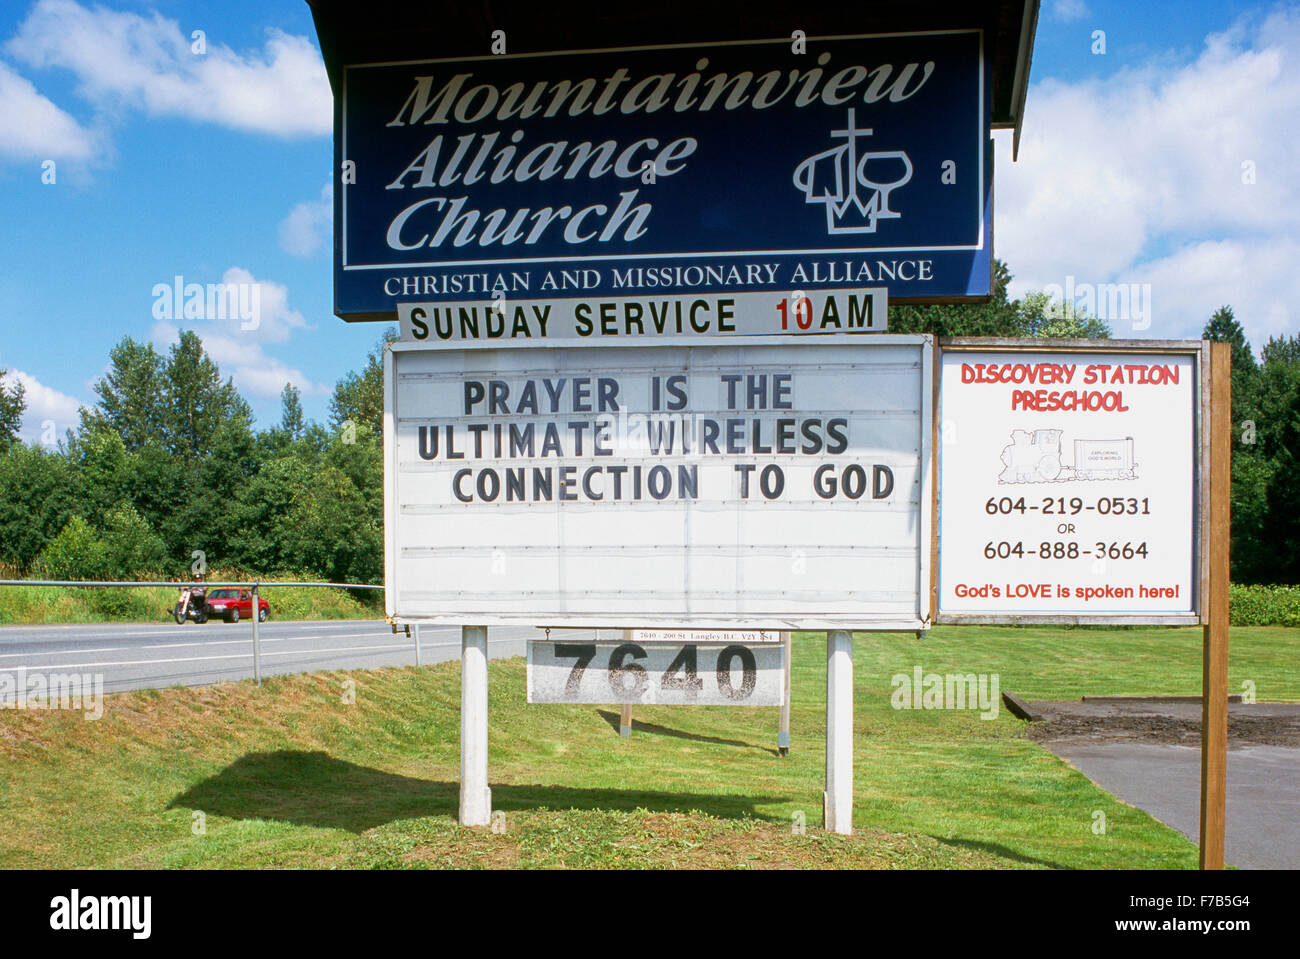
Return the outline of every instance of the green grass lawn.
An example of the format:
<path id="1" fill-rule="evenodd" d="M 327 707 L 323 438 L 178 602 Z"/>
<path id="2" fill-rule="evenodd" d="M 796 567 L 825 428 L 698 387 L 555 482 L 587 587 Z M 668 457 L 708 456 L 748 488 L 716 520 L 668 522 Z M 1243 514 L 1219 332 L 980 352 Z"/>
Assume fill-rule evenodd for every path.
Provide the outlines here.
<path id="1" fill-rule="evenodd" d="M 457 827 L 459 664 L 294 676 L 266 681 L 116 695 L 97 723 L 73 713 L 0 711 L 0 867 L 602 867 L 1194 868 L 1197 849 L 1179 833 L 1115 799 L 1023 735 L 1025 727 L 1004 710 L 990 722 L 971 711 L 893 710 L 889 677 L 919 665 L 929 672 L 998 672 L 1002 688 L 1033 698 L 1073 698 L 1085 693 L 1197 693 L 1200 680 L 1200 630 L 936 629 L 926 637 L 858 634 L 855 640 L 855 836 L 841 837 L 822 832 L 825 640 L 819 633 L 796 635 L 791 755 L 776 756 L 776 709 L 637 707 L 631 739 L 617 736 L 618 707 L 527 706 L 521 658 L 491 665 L 490 780 L 505 832 Z M 1231 684 L 1253 679 L 1261 699 L 1300 700 L 1300 629 L 1244 628 L 1232 632 Z M 1107 833 L 1092 833 L 1095 811 L 1106 813 Z M 355 683 L 356 703 L 343 702 L 348 680 Z"/>

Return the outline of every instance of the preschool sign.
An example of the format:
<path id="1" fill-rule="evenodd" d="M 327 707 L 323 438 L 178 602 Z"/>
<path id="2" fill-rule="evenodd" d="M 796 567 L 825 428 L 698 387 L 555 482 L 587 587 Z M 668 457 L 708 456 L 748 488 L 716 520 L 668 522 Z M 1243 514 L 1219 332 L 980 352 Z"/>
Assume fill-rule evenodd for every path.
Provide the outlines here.
<path id="1" fill-rule="evenodd" d="M 337 119 L 336 312 L 348 318 L 391 318 L 400 304 L 602 296 L 660 296 L 881 287 L 895 300 L 987 296 L 990 276 L 989 101 L 982 32 L 971 30 L 920 34 L 772 40 L 345 66 Z"/>
<path id="2" fill-rule="evenodd" d="M 1200 344 L 1151 341 L 1116 349 L 1099 340 L 1088 350 L 966 341 L 964 346 L 944 349 L 941 365 L 940 538 L 939 608 L 941 620 L 1022 621 L 1059 616 L 1081 621 L 1103 617 L 1140 622 L 1196 622 L 1201 563 L 1198 545 L 1199 475 L 1201 471 Z"/>

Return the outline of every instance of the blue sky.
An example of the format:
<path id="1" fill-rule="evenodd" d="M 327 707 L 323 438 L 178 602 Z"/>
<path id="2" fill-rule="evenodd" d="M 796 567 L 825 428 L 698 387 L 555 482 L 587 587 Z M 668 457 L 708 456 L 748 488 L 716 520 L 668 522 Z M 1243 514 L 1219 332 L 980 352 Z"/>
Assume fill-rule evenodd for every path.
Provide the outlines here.
<path id="1" fill-rule="evenodd" d="M 328 190 L 331 155 L 329 92 L 308 8 L 301 0 L 250 2 L 7 0 L 0 9 L 0 365 L 28 388 L 27 438 L 35 440 L 48 420 L 61 436 L 105 368 L 110 348 L 126 334 L 166 350 L 179 326 L 192 326 L 252 403 L 262 426 L 278 418 L 278 393 L 286 381 L 302 389 L 307 415 L 323 420 L 336 379 L 360 365 L 381 334 L 378 324 L 346 324 L 333 316 Z M 1150 290 L 1150 328 L 1134 331 L 1129 317 L 1109 318 L 1118 336 L 1195 337 L 1213 309 L 1230 302 L 1258 348 L 1267 336 L 1297 333 L 1300 246 L 1300 144 L 1300 5 L 1229 0 L 1134 3 L 1109 0 L 1043 0 L 1019 163 L 1010 164 L 1009 136 L 998 137 L 995 251 L 1017 275 L 1014 291 L 1124 282 Z M 172 321 L 155 315 L 154 287 L 178 275 L 197 283 L 257 283 L 263 323 L 253 332 L 223 321 Z M 192 50 L 195 30 L 205 33 L 202 56 Z M 1104 31 L 1105 53 L 1095 52 L 1098 31 Z M 53 160 L 55 183 L 41 182 Z"/>

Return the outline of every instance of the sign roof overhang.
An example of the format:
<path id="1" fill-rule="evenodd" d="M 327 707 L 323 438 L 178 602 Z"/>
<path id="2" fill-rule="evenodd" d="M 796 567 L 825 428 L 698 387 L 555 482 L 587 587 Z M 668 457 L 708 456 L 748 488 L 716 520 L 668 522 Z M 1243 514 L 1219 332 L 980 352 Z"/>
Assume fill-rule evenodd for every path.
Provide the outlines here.
<path id="1" fill-rule="evenodd" d="M 841 7 L 810 9 L 772 0 L 732 0 L 704 5 L 695 0 L 661 0 L 652 4 L 611 4 L 604 0 L 556 4 L 520 4 L 490 0 L 474 3 L 433 3 L 413 5 L 405 0 L 309 0 L 331 85 L 337 93 L 343 66 L 356 63 L 447 58 L 480 54 L 489 49 L 493 30 L 506 30 L 511 54 L 724 40 L 770 39 L 803 30 L 807 37 L 982 28 L 992 68 L 992 127 L 1013 130 L 1013 157 L 1017 154 L 1040 0 L 868 0 Z"/>

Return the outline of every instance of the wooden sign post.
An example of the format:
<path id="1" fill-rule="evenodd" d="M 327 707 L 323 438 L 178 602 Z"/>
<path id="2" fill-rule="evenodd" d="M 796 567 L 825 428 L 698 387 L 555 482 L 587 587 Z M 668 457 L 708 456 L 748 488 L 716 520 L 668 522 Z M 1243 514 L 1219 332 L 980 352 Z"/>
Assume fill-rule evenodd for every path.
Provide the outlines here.
<path id="1" fill-rule="evenodd" d="M 1200 828 L 1200 868 L 1220 870 L 1224 868 L 1228 707 L 1230 489 L 1231 473 L 1231 351 L 1228 343 L 1210 343 L 1208 414 L 1209 438 L 1208 474 L 1205 488 L 1209 509 L 1206 550 L 1207 562 L 1205 594 L 1207 617 L 1203 629 L 1202 742 Z"/>
<path id="2" fill-rule="evenodd" d="M 938 539 L 934 567 L 938 624 L 1197 625 L 1204 630 L 1200 860 L 1203 869 L 1223 869 L 1225 837 L 1231 451 L 1231 352 L 1223 342 L 1159 340 L 1011 340 L 953 338 L 940 340 L 936 403 Z"/>

